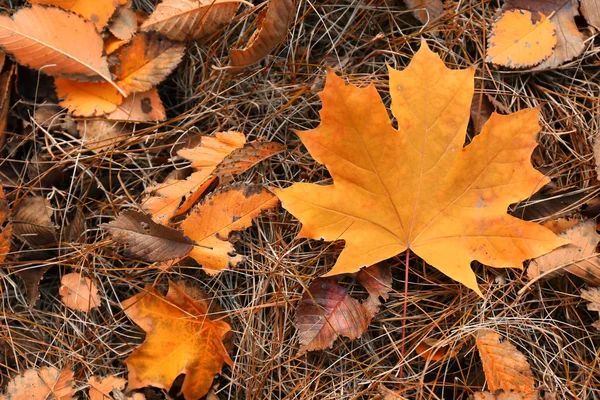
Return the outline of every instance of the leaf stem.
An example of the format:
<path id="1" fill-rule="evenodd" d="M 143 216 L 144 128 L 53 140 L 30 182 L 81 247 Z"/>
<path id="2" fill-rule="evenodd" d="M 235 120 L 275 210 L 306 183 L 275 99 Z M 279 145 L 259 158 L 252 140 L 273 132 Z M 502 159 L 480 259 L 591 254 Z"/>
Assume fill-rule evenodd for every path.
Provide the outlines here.
<path id="1" fill-rule="evenodd" d="M 410 249 L 407 249 L 405 253 L 405 274 L 404 281 L 405 279 L 404 288 L 404 297 L 403 316 L 401 328 L 401 353 L 402 359 L 398 375 L 399 380 L 402 380 L 403 376 L 403 365 L 406 359 L 405 354 L 405 341 L 406 331 L 405 327 L 406 325 L 407 307 L 408 289 L 409 269 Z"/>

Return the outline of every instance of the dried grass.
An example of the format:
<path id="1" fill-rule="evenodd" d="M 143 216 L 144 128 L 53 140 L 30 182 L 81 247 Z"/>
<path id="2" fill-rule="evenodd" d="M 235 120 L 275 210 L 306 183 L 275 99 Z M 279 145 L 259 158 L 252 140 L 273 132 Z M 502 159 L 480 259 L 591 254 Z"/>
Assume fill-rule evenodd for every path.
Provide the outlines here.
<path id="1" fill-rule="evenodd" d="M 183 279 L 204 289 L 228 316 L 234 331 L 233 368 L 225 368 L 216 394 L 223 399 L 372 399 L 387 388 L 411 399 L 463 399 L 486 386 L 472 334 L 483 326 L 497 330 L 526 354 L 537 380 L 563 399 L 600 399 L 600 334 L 590 325 L 595 318 L 579 297 L 583 282 L 570 276 L 536 283 L 520 296 L 517 292 L 526 284 L 522 271 L 474 266 L 486 295 L 485 301 L 416 258 L 410 260 L 408 298 L 404 298 L 404 260 L 394 258 L 394 291 L 361 340 L 338 340 L 331 349 L 298 357 L 294 324 L 295 306 L 311 280 L 329 269 L 343 244 L 295 239 L 300 224 L 284 210 L 268 212 L 250 229 L 240 234 L 239 249 L 249 260 L 236 268 L 211 278 L 193 263 L 165 272 L 153 266 L 125 258 L 98 227 L 124 208 L 139 208 L 142 191 L 185 163 L 170 161 L 175 146 L 182 145 L 188 136 L 228 129 L 242 130 L 250 140 L 258 138 L 286 143 L 288 150 L 241 176 L 238 180 L 285 187 L 296 181 L 330 183 L 328 172 L 313 160 L 291 130 L 314 128 L 319 123 L 317 93 L 323 86 L 326 66 L 337 68 L 350 81 L 362 84 L 374 81 L 388 103 L 386 62 L 398 69 L 406 66 L 424 37 L 451 68 L 477 67 L 478 87 L 512 112 L 524 107 L 541 106 L 544 124 L 533 162 L 553 177 L 553 185 L 540 198 L 520 204 L 517 210 L 578 194 L 580 199 L 553 214 L 575 215 L 600 189 L 594 171 L 591 146 L 600 129 L 597 37 L 590 38 L 583 56 L 556 69 L 537 73 L 498 71 L 483 63 L 487 32 L 499 1 L 448 2 L 452 7 L 445 18 L 424 28 L 398 0 L 302 2 L 287 40 L 265 62 L 233 77 L 220 68 L 227 65 L 228 48 L 239 45 L 250 22 L 243 13 L 214 37 L 191 45 L 182 66 L 160 89 L 171 119 L 161 125 L 137 126 L 134 135 L 125 135 L 111 153 L 97 154 L 83 148 L 79 139 L 68 134 L 55 135 L 34 121 L 32 104 L 18 103 L 11 112 L 33 125 L 22 134 L 10 136 L 1 168 L 13 171 L 3 185 L 13 201 L 31 193 L 49 197 L 62 228 L 77 208 L 85 213 L 87 228 L 85 241 L 39 252 L 24 245 L 13 250 L 0 274 L 3 319 L 1 324 L 0 371 L 3 385 L 15 374 L 35 366 L 72 364 L 80 389 L 91 375 L 126 374 L 124 359 L 143 339 L 143 333 L 124 315 L 119 303 L 149 284 L 165 289 L 167 279 Z M 87 314 L 67 310 L 57 298 L 60 277 L 76 268 L 99 286 L 103 300 L 102 307 Z M 41 299 L 30 309 L 15 267 L 34 267 L 52 265 L 41 284 Z M 439 345 L 451 348 L 442 362 L 428 361 L 416 355 L 415 347 L 426 337 L 441 339 Z M 404 302 L 408 305 L 405 343 L 401 343 Z M 50 186 L 43 182 L 59 170 L 64 179 Z M 136 6 L 151 11 L 154 1 L 138 0 Z"/>

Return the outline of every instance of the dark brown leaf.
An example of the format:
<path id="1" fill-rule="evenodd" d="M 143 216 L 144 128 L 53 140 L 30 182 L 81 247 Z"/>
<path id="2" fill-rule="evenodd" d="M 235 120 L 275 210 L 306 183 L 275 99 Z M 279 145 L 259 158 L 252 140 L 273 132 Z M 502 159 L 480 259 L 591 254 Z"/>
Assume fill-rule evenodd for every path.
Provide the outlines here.
<path id="1" fill-rule="evenodd" d="M 56 242 L 55 234 L 56 230 L 52 220 L 53 213 L 50 204 L 46 198 L 38 196 L 30 196 L 20 199 L 13 211 L 13 233 L 21 240 L 27 243 L 32 247 L 42 247 L 50 244 Z"/>

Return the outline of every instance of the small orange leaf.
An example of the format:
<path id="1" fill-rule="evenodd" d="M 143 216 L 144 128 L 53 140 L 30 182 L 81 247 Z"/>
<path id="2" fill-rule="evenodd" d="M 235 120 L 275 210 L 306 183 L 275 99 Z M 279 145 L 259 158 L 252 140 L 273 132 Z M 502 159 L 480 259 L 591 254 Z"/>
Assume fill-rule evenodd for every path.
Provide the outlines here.
<path id="1" fill-rule="evenodd" d="M 205 271 L 210 274 L 215 274 L 242 261 L 242 255 L 236 255 L 234 246 L 228 240 L 229 234 L 233 231 L 242 230 L 252 225 L 252 220 L 264 210 L 275 207 L 278 203 L 278 199 L 269 191 L 257 185 L 236 185 L 213 193 L 205 198 L 203 203 L 196 207 L 191 213 L 181 224 L 185 235 L 195 242 L 194 248 L 189 255 L 202 265 Z"/>
<path id="2" fill-rule="evenodd" d="M 293 19 L 296 8 L 296 0 L 270 0 L 266 9 L 261 11 L 256 20 L 257 28 L 249 40 L 245 48 L 241 49 L 234 49 L 230 51 L 230 62 L 231 66 L 237 69 L 245 68 L 262 60 L 272 51 L 276 48 L 281 41 L 287 36 L 289 26 Z"/>
<path id="3" fill-rule="evenodd" d="M 532 12 L 521 10 L 505 11 L 493 27 L 488 47 L 486 61 L 498 65 L 514 68 L 523 68 L 539 64 L 552 55 L 553 50 L 557 43 L 557 38 L 555 32 L 555 26 L 544 14 L 539 14 L 540 18 L 539 22 L 532 22 Z"/>
<path id="4" fill-rule="evenodd" d="M 182 41 L 194 40 L 213 34 L 220 26 L 231 22 L 239 6 L 240 0 L 165 0 L 156 6 L 155 10 L 141 26 L 141 31 L 155 31 L 171 40 Z"/>
<path id="5" fill-rule="evenodd" d="M 61 285 L 59 292 L 63 302 L 68 308 L 85 312 L 89 312 L 93 308 L 100 307 L 101 301 L 96 285 L 87 277 L 83 277 L 78 273 L 71 273 L 63 276 L 61 280 Z"/>
<path id="6" fill-rule="evenodd" d="M 503 390 L 507 391 L 512 390 L 524 394 L 533 394 L 535 391 L 535 384 L 534 377 L 526 358 L 516 347 L 503 338 L 497 333 L 491 330 L 486 329 L 482 329 L 477 332 L 476 339 L 476 343 L 482 362 L 484 371 L 487 381 L 489 391 L 494 392 L 498 390 Z"/>
<path id="7" fill-rule="evenodd" d="M 122 302 L 126 315 L 146 332 L 146 340 L 126 360 L 129 376 L 128 391 L 149 385 L 168 390 L 179 374 L 186 374 L 182 386 L 182 393 L 186 399 L 198 399 L 206 394 L 211 387 L 214 375 L 221 372 L 223 363 L 233 364 L 223 344 L 223 336 L 230 331 L 230 327 L 226 322 L 210 320 L 206 303 L 192 299 L 171 281 L 167 295 L 163 297 L 156 289 L 149 289 Z"/>
<path id="8" fill-rule="evenodd" d="M 73 115 L 80 116 L 100 116 L 114 111 L 123 102 L 123 98 L 119 92 L 110 84 L 106 82 L 79 82 L 56 77 L 55 84 L 57 94 L 60 100 L 59 104 L 69 110 Z"/>
<path id="9" fill-rule="evenodd" d="M 117 78 L 117 84 L 128 94 L 150 90 L 154 86 L 163 81 L 177 66 L 183 57 L 185 45 L 180 43 L 174 42 L 164 39 L 153 33 L 143 33 L 133 38 L 130 43 L 118 50 L 117 54 L 119 62 L 115 68 L 115 74 Z"/>
<path id="10" fill-rule="evenodd" d="M 430 338 L 425 338 L 416 346 L 416 352 L 423 358 L 427 360 L 435 361 L 439 361 L 443 360 L 447 353 L 450 346 L 446 345 L 440 346 L 439 344 L 439 340 Z"/>
<path id="11" fill-rule="evenodd" d="M 74 400 L 75 389 L 73 388 L 74 380 L 73 382 L 74 375 L 70 366 L 67 366 L 61 371 L 53 367 L 43 367 L 38 370 L 34 369 L 30 369 L 12 379 L 8 384 L 6 390 L 5 395 L 0 397 L 3 400 L 44 400 L 48 399 L 63 400 Z"/>
<path id="12" fill-rule="evenodd" d="M 362 304 L 350 296 L 344 288 L 340 286 L 334 278 L 317 278 L 311 284 L 308 289 L 302 296 L 296 312 L 296 326 L 298 331 L 300 346 L 299 353 L 329 348 L 338 336 L 344 336 L 350 339 L 357 339 L 365 332 L 372 317 Z"/>
<path id="13" fill-rule="evenodd" d="M 7 52 L 13 55 L 19 64 L 40 70 L 49 75 L 82 80 L 102 80 L 111 81 L 106 58 L 103 54 L 103 46 L 102 39 L 92 23 L 73 13 L 57 8 L 33 4 L 28 8 L 22 8 L 11 17 L 4 15 L 0 15 L 0 45 Z"/>
<path id="14" fill-rule="evenodd" d="M 104 41 L 104 46 L 105 52 L 109 55 L 110 55 L 115 52 L 126 44 L 130 42 L 130 40 L 123 40 L 119 39 L 113 35 L 111 33 Z"/>
<path id="15" fill-rule="evenodd" d="M 123 102 L 119 105 L 115 111 L 107 115 L 107 119 L 131 122 L 162 121 L 166 119 L 166 112 L 156 88 L 153 88 L 144 92 L 134 93 L 125 98 Z"/>
<path id="16" fill-rule="evenodd" d="M 30 0 L 30 2 L 45 5 L 52 5 L 57 6 L 65 10 L 73 11 L 94 23 L 97 29 L 101 32 L 114 12 L 118 4 L 117 0 Z"/>

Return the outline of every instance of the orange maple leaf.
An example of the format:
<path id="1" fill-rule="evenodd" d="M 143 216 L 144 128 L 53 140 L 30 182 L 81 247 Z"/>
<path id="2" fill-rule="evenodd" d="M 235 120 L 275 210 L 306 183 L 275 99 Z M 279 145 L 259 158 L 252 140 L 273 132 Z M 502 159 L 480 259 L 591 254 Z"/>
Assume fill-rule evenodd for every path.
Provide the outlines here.
<path id="1" fill-rule="evenodd" d="M 324 91 L 320 95 L 323 105 L 320 124 L 315 130 L 297 132 L 315 160 L 326 165 L 335 183 L 327 186 L 299 182 L 276 193 L 284 206 L 303 223 L 299 237 L 345 241 L 345 247 L 328 276 L 343 273 L 352 273 L 410 249 L 440 271 L 481 294 L 470 264 L 473 260 L 495 267 L 521 267 L 524 260 L 536 257 L 566 243 L 549 230 L 535 223 L 522 221 L 506 213 L 508 206 L 533 194 L 550 180 L 531 166 L 529 157 L 536 146 L 535 136 L 539 130 L 537 109 L 528 109 L 506 116 L 493 114 L 480 133 L 468 146 L 463 147 L 474 88 L 474 69 L 450 70 L 424 42 L 408 67 L 401 72 L 390 68 L 391 109 L 398 122 L 398 129 L 393 128 L 386 109 L 373 84 L 363 89 L 348 84 L 329 70 Z"/>
<path id="2" fill-rule="evenodd" d="M 129 373 L 128 391 L 149 385 L 168 390 L 176 378 L 182 373 L 186 375 L 182 385 L 182 393 L 186 399 L 197 399 L 205 395 L 211 387 L 214 375 L 221 372 L 222 363 L 233 364 L 223 344 L 223 336 L 230 331 L 230 326 L 222 321 L 212 321 L 207 314 L 208 310 L 206 302 L 194 300 L 175 284 L 171 282 L 166 297 L 162 296 L 156 289 L 149 289 L 122 302 L 126 314 L 147 333 L 145 342 L 130 355 L 126 361 Z"/>

